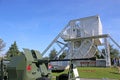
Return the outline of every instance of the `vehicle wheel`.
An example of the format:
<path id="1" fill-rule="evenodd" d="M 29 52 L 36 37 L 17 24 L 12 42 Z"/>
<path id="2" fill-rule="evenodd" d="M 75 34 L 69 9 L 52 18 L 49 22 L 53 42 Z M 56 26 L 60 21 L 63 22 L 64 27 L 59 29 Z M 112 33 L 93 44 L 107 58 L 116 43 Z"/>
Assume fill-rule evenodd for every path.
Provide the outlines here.
<path id="1" fill-rule="evenodd" d="M 61 74 L 60 76 L 59 74 L 58 80 L 68 80 L 68 74 Z"/>
<path id="2" fill-rule="evenodd" d="M 2 80 L 1 76 L 0 75 L 0 80 Z"/>
<path id="3" fill-rule="evenodd" d="M 7 80 L 7 76 L 4 76 L 4 80 Z"/>
<path id="4" fill-rule="evenodd" d="M 51 80 L 49 78 L 45 77 L 40 77 L 42 78 L 38 78 L 35 80 Z"/>

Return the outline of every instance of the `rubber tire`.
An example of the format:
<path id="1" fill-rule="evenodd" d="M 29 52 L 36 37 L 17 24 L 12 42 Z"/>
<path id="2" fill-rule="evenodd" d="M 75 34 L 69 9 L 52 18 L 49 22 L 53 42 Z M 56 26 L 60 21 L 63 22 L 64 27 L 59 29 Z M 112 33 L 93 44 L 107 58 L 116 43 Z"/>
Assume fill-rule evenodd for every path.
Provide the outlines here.
<path id="1" fill-rule="evenodd" d="M 61 74 L 60 76 L 59 74 L 58 80 L 68 80 L 68 74 Z"/>
<path id="2" fill-rule="evenodd" d="M 46 77 L 42 77 L 37 79 L 35 80 L 50 80 L 50 79 Z"/>

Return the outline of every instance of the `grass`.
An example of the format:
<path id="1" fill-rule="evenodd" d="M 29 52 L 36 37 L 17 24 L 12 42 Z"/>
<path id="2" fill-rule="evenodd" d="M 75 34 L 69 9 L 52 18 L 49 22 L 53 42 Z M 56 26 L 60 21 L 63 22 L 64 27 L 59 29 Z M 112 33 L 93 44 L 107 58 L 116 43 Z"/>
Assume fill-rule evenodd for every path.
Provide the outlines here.
<path id="1" fill-rule="evenodd" d="M 103 78 L 116 79 L 120 79 L 120 74 L 119 74 L 117 69 L 115 68 L 105 68 L 91 67 L 78 67 L 78 71 L 80 76 L 80 78 Z M 67 70 L 61 73 L 52 73 L 53 76 L 57 76 L 64 73 L 65 73 L 69 72 Z"/>
<path id="2" fill-rule="evenodd" d="M 117 70 L 116 68 L 102 68 L 90 67 L 86 68 L 88 67 L 84 67 L 82 68 L 78 68 L 79 74 L 81 78 L 105 78 L 116 79 L 120 79 L 120 75 Z"/>

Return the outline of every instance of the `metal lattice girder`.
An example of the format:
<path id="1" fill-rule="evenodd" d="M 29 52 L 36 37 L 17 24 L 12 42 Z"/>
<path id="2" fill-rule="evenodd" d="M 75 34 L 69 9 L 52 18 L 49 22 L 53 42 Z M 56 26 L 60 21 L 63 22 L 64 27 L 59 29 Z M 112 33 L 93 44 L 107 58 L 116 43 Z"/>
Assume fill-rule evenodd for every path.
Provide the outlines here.
<path id="1" fill-rule="evenodd" d="M 43 56 L 49 49 L 53 44 L 57 42 L 58 38 L 60 38 L 62 34 L 69 25 L 69 24 L 56 36 L 55 38 L 47 47 L 42 53 Z"/>
<path id="2" fill-rule="evenodd" d="M 79 37 L 75 39 L 68 39 L 64 41 L 78 41 L 87 39 L 91 39 L 102 38 L 109 37 L 109 35 L 108 34 L 104 34 L 102 35 L 93 36 L 87 37 Z"/>

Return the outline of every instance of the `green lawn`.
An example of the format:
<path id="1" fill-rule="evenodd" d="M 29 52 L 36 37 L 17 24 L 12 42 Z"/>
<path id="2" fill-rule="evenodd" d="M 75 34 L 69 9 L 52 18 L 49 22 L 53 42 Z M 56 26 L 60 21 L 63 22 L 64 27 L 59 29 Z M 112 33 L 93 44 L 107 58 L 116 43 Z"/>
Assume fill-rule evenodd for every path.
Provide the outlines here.
<path id="1" fill-rule="evenodd" d="M 103 78 L 116 79 L 120 79 L 120 75 L 117 70 L 116 68 L 105 68 L 91 67 L 78 67 L 78 71 L 80 76 L 80 78 Z M 67 73 L 69 71 L 65 71 L 61 73 L 52 73 L 53 76 L 57 76 L 63 73 Z"/>

